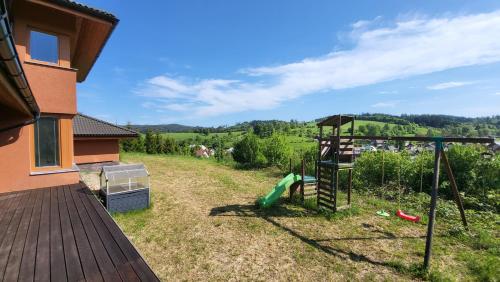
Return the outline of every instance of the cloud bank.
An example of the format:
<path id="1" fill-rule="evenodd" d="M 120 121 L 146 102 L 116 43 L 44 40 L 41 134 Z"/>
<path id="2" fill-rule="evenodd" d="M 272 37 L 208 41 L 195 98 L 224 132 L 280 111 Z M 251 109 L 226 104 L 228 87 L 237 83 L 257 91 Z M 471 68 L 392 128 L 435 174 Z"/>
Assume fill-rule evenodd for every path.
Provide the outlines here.
<path id="1" fill-rule="evenodd" d="M 353 42 L 352 49 L 335 51 L 320 57 L 307 58 L 297 62 L 274 66 L 266 66 L 242 70 L 243 78 L 239 80 L 211 79 L 198 79 L 165 75 L 158 75 L 144 82 L 136 91 L 139 95 L 151 98 L 154 103 L 146 103 L 150 107 L 183 113 L 188 113 L 192 116 L 203 117 L 247 111 L 272 109 L 287 101 L 306 95 L 327 91 L 357 87 L 460 67 L 492 63 L 500 61 L 500 10 L 489 13 L 452 16 L 433 18 L 418 18 L 393 22 L 392 24 L 380 27 L 380 17 L 373 21 L 361 21 L 351 26 L 350 37 Z M 461 86 L 458 81 L 433 86 L 435 90 Z"/>

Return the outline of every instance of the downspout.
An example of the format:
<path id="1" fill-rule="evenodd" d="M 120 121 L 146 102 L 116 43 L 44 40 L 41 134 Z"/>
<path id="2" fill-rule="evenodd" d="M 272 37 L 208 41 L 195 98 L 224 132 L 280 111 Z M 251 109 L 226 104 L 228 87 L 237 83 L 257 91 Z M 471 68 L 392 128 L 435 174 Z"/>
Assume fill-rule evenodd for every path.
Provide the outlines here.
<path id="1" fill-rule="evenodd" d="M 31 110 L 32 119 L 4 128 L 0 129 L 1 132 L 28 125 L 36 122 L 40 117 L 40 111 L 27 80 L 17 53 L 9 21 L 8 14 L 4 0 L 0 0 L 0 59 L 5 67 L 5 70 L 10 79 L 10 80 L 17 90 L 20 97 Z"/>

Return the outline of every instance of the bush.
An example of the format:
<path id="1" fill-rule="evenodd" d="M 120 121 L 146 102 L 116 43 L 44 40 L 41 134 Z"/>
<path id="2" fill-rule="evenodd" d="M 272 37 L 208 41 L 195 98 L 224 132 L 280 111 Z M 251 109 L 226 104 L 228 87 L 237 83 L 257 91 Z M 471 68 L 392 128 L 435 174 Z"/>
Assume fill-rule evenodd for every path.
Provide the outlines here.
<path id="1" fill-rule="evenodd" d="M 422 185 L 422 192 L 429 193 L 432 185 L 434 158 L 433 152 L 425 151 L 413 157 L 404 151 L 399 153 L 384 152 L 383 158 L 381 152 L 366 152 L 357 158 L 353 172 L 353 188 L 358 189 L 374 189 L 382 185 L 382 163 L 384 163 L 384 186 L 400 186 L 406 192 L 419 192 Z M 499 210 L 498 193 L 500 186 L 500 159 L 498 155 L 486 160 L 482 155 L 483 147 L 470 145 L 454 145 L 446 152 L 459 190 L 463 194 L 465 206 L 469 208 L 484 210 Z M 445 169 L 441 166 L 439 195 L 447 199 L 452 199 L 453 195 L 448 177 Z"/>
<path id="2" fill-rule="evenodd" d="M 291 155 L 291 149 L 286 140 L 285 136 L 275 133 L 273 133 L 271 137 L 266 140 L 265 141 L 263 149 L 263 153 L 267 160 L 267 165 L 275 165 L 281 168 L 286 168 L 289 159 Z"/>
<path id="3" fill-rule="evenodd" d="M 260 143 L 257 137 L 253 133 L 249 133 L 240 141 L 234 145 L 233 157 L 235 161 L 242 165 L 250 167 L 260 167 L 266 164 L 266 159 L 262 152 Z"/>

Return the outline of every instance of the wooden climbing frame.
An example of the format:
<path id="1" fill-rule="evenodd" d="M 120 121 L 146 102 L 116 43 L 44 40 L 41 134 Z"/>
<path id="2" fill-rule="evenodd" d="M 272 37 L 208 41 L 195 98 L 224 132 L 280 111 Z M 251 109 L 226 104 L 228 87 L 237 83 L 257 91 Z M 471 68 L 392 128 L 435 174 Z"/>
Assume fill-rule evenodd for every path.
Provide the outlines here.
<path id="1" fill-rule="evenodd" d="M 338 207 L 338 193 L 340 184 L 339 173 L 342 170 L 348 170 L 347 197 L 347 203 L 346 207 L 349 207 L 351 203 L 352 173 L 354 158 L 354 143 L 352 138 L 348 137 L 346 138 L 341 136 L 342 132 L 342 126 L 350 123 L 350 132 L 352 133 L 354 129 L 354 117 L 350 116 L 335 115 L 327 118 L 316 125 L 319 127 L 318 146 L 318 153 L 316 165 L 317 193 L 317 204 L 318 208 L 324 208 L 336 213 Z M 325 136 L 325 129 L 331 127 L 331 135 Z"/>

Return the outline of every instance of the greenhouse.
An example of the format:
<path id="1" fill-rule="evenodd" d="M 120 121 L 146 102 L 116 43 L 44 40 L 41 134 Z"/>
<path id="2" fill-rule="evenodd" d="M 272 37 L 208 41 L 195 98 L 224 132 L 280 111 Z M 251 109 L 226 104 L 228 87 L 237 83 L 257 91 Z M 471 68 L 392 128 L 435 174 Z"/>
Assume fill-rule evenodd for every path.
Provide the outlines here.
<path id="1" fill-rule="evenodd" d="M 143 164 L 129 164 L 125 165 L 103 166 L 100 175 L 100 194 L 104 199 L 104 203 L 109 212 L 124 212 L 132 210 L 142 209 L 149 207 L 150 201 L 150 185 L 149 174 L 146 168 Z"/>

